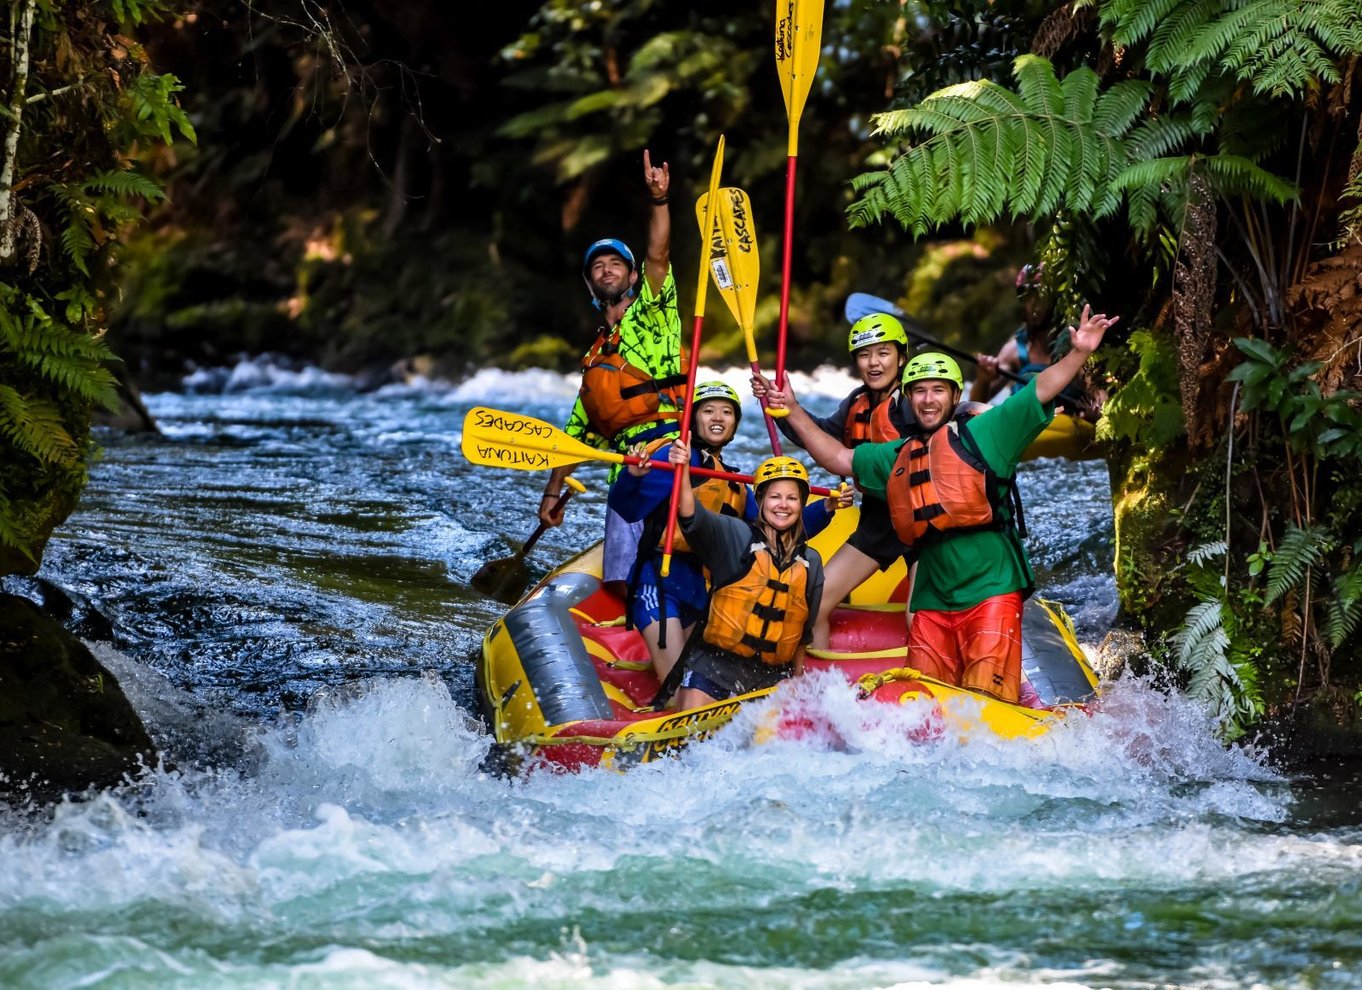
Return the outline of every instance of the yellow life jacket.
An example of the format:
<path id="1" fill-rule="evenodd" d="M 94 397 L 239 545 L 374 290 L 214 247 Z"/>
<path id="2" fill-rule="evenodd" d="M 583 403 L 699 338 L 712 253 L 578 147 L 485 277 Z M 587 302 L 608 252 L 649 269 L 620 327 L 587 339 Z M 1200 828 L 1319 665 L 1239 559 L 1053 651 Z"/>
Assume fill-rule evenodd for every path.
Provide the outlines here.
<path id="1" fill-rule="evenodd" d="M 699 484 L 692 482 L 692 491 L 698 504 L 715 513 L 742 518 L 747 506 L 747 487 L 741 483 L 717 478 L 703 478 Z M 724 471 L 730 470 L 717 455 L 702 449 L 701 467 Z M 662 447 L 673 443 L 675 438 L 663 437 L 649 442 L 645 448 L 644 458 L 650 458 Z M 678 524 L 674 532 L 673 552 L 692 552 Z M 661 528 L 655 544 L 660 551 L 665 549 L 665 518 L 669 503 L 662 507 Z"/>
<path id="2" fill-rule="evenodd" d="M 736 580 L 713 590 L 703 637 L 705 642 L 741 657 L 755 657 L 768 664 L 781 665 L 791 663 L 801 642 L 809 612 L 807 593 L 809 566 L 802 546 L 784 569 L 778 569 L 774 558 L 755 526 L 748 554 L 750 564 L 745 573 Z"/>
<path id="3" fill-rule="evenodd" d="M 579 394 L 592 430 L 612 441 L 623 430 L 642 424 L 668 425 L 678 419 L 685 400 L 687 356 L 684 346 L 681 353 L 681 373 L 655 380 L 648 372 L 629 363 L 619 352 L 620 332 L 617 328 L 608 334 L 603 326 L 581 363 L 582 381 Z M 661 406 L 664 399 L 674 408 L 663 412 Z"/>

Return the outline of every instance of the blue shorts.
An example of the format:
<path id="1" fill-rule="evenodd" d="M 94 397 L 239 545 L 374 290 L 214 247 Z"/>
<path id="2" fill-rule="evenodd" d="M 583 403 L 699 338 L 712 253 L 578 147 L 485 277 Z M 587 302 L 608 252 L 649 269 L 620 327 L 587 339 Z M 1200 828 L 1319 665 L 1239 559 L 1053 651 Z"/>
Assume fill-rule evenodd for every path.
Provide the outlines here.
<path id="1" fill-rule="evenodd" d="M 604 535 L 602 582 L 627 581 L 633 567 L 644 526 L 642 521 L 629 523 L 615 511 L 607 507 Z"/>
<path id="2" fill-rule="evenodd" d="M 661 605 L 664 600 L 667 619 L 679 618 L 684 629 L 692 625 L 706 614 L 709 594 L 701 567 L 695 557 L 688 553 L 673 554 L 670 573 L 666 579 L 659 578 L 660 554 L 652 553 L 640 562 L 638 578 L 630 606 L 630 616 L 635 628 L 642 630 L 659 621 L 662 613 Z"/>

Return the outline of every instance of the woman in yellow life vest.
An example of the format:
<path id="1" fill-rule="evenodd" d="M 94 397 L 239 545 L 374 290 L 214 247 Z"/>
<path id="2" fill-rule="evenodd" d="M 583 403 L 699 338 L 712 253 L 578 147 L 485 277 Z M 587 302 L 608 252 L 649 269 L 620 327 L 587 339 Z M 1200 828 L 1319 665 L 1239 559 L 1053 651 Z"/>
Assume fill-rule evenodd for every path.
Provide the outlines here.
<path id="1" fill-rule="evenodd" d="M 682 669 L 678 705 L 682 710 L 772 686 L 800 671 L 821 597 L 824 578 L 821 557 L 806 542 L 803 515 L 809 492 L 808 471 L 791 457 L 774 457 L 762 462 L 753 479 L 759 512 L 755 523 L 713 512 L 699 503 L 689 483 L 690 453 L 686 443 L 673 443 L 668 459 L 685 473 L 678 508 L 678 523 L 692 550 L 712 575 L 712 593 L 699 635 L 692 636 L 678 663 Z"/>
<path id="2" fill-rule="evenodd" d="M 911 413 L 901 399 L 899 381 L 908 353 L 908 338 L 902 323 L 889 313 L 872 313 L 858 320 L 850 329 L 847 346 L 862 382 L 840 404 L 829 418 L 810 417 L 815 426 L 850 450 L 864 443 L 893 442 L 907 435 L 912 425 Z M 828 648 L 831 612 L 850 592 L 877 571 L 891 567 L 906 551 L 896 535 L 884 499 L 863 491 L 856 530 L 827 562 L 823 603 L 815 622 L 812 645 L 816 648 Z M 759 375 L 752 378 L 752 393 L 760 398 L 771 389 L 770 383 Z M 783 434 L 793 442 L 805 446 L 784 417 L 775 420 Z"/>
<path id="3" fill-rule="evenodd" d="M 704 616 L 710 596 L 703 569 L 680 530 L 675 534 L 670 574 L 665 580 L 660 577 L 662 547 L 672 488 L 672 474 L 631 464 L 610 487 L 608 508 L 629 524 L 643 523 L 637 559 L 628 581 L 628 620 L 644 637 L 659 684 L 666 679 L 696 622 Z M 731 442 L 742 419 L 741 401 L 736 391 L 721 380 L 697 382 L 692 402 L 691 436 L 693 440 L 691 464 L 698 467 L 736 472 L 740 469 L 723 461 L 722 450 Z M 704 477 L 693 489 L 693 498 L 709 511 L 740 519 L 757 520 L 758 504 L 749 486 L 736 482 Z M 802 522 L 810 534 L 818 533 L 829 522 L 834 507 L 830 498 L 807 506 Z M 630 454 L 652 458 L 669 458 L 672 440 L 666 439 L 632 448 Z"/>

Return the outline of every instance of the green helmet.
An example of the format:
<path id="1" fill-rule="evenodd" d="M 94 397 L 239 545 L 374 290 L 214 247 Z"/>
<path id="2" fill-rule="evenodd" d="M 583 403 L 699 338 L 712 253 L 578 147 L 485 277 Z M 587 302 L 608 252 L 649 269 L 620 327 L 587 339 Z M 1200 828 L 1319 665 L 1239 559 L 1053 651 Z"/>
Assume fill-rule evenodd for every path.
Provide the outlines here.
<path id="1" fill-rule="evenodd" d="M 882 313 L 873 313 L 858 320 L 851 328 L 848 339 L 848 349 L 853 354 L 861 348 L 883 342 L 897 343 L 906 351 L 908 344 L 908 339 L 902 323 L 893 316 Z"/>
<path id="2" fill-rule="evenodd" d="M 902 384 L 906 389 L 911 383 L 924 380 L 945 380 L 954 384 L 957 389 L 963 390 L 963 375 L 957 362 L 948 355 L 937 352 L 925 352 L 913 356 L 904 368 Z"/>
<path id="3" fill-rule="evenodd" d="M 696 408 L 703 402 L 716 399 L 728 401 L 734 406 L 736 420 L 740 422 L 742 413 L 742 407 L 740 398 L 735 390 L 723 381 L 713 380 L 696 384 L 692 397 L 692 408 Z"/>

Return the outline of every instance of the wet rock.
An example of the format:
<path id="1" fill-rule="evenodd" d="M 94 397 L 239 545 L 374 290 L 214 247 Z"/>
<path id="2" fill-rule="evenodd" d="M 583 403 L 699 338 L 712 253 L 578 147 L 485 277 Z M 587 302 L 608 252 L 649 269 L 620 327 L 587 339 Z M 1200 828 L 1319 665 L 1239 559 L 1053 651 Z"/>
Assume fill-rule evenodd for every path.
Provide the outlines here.
<path id="1" fill-rule="evenodd" d="M 116 786 L 158 760 L 154 745 L 113 675 L 98 663 L 84 644 L 27 598 L 0 593 L 0 798 L 17 802 L 57 800 L 60 796 Z"/>

